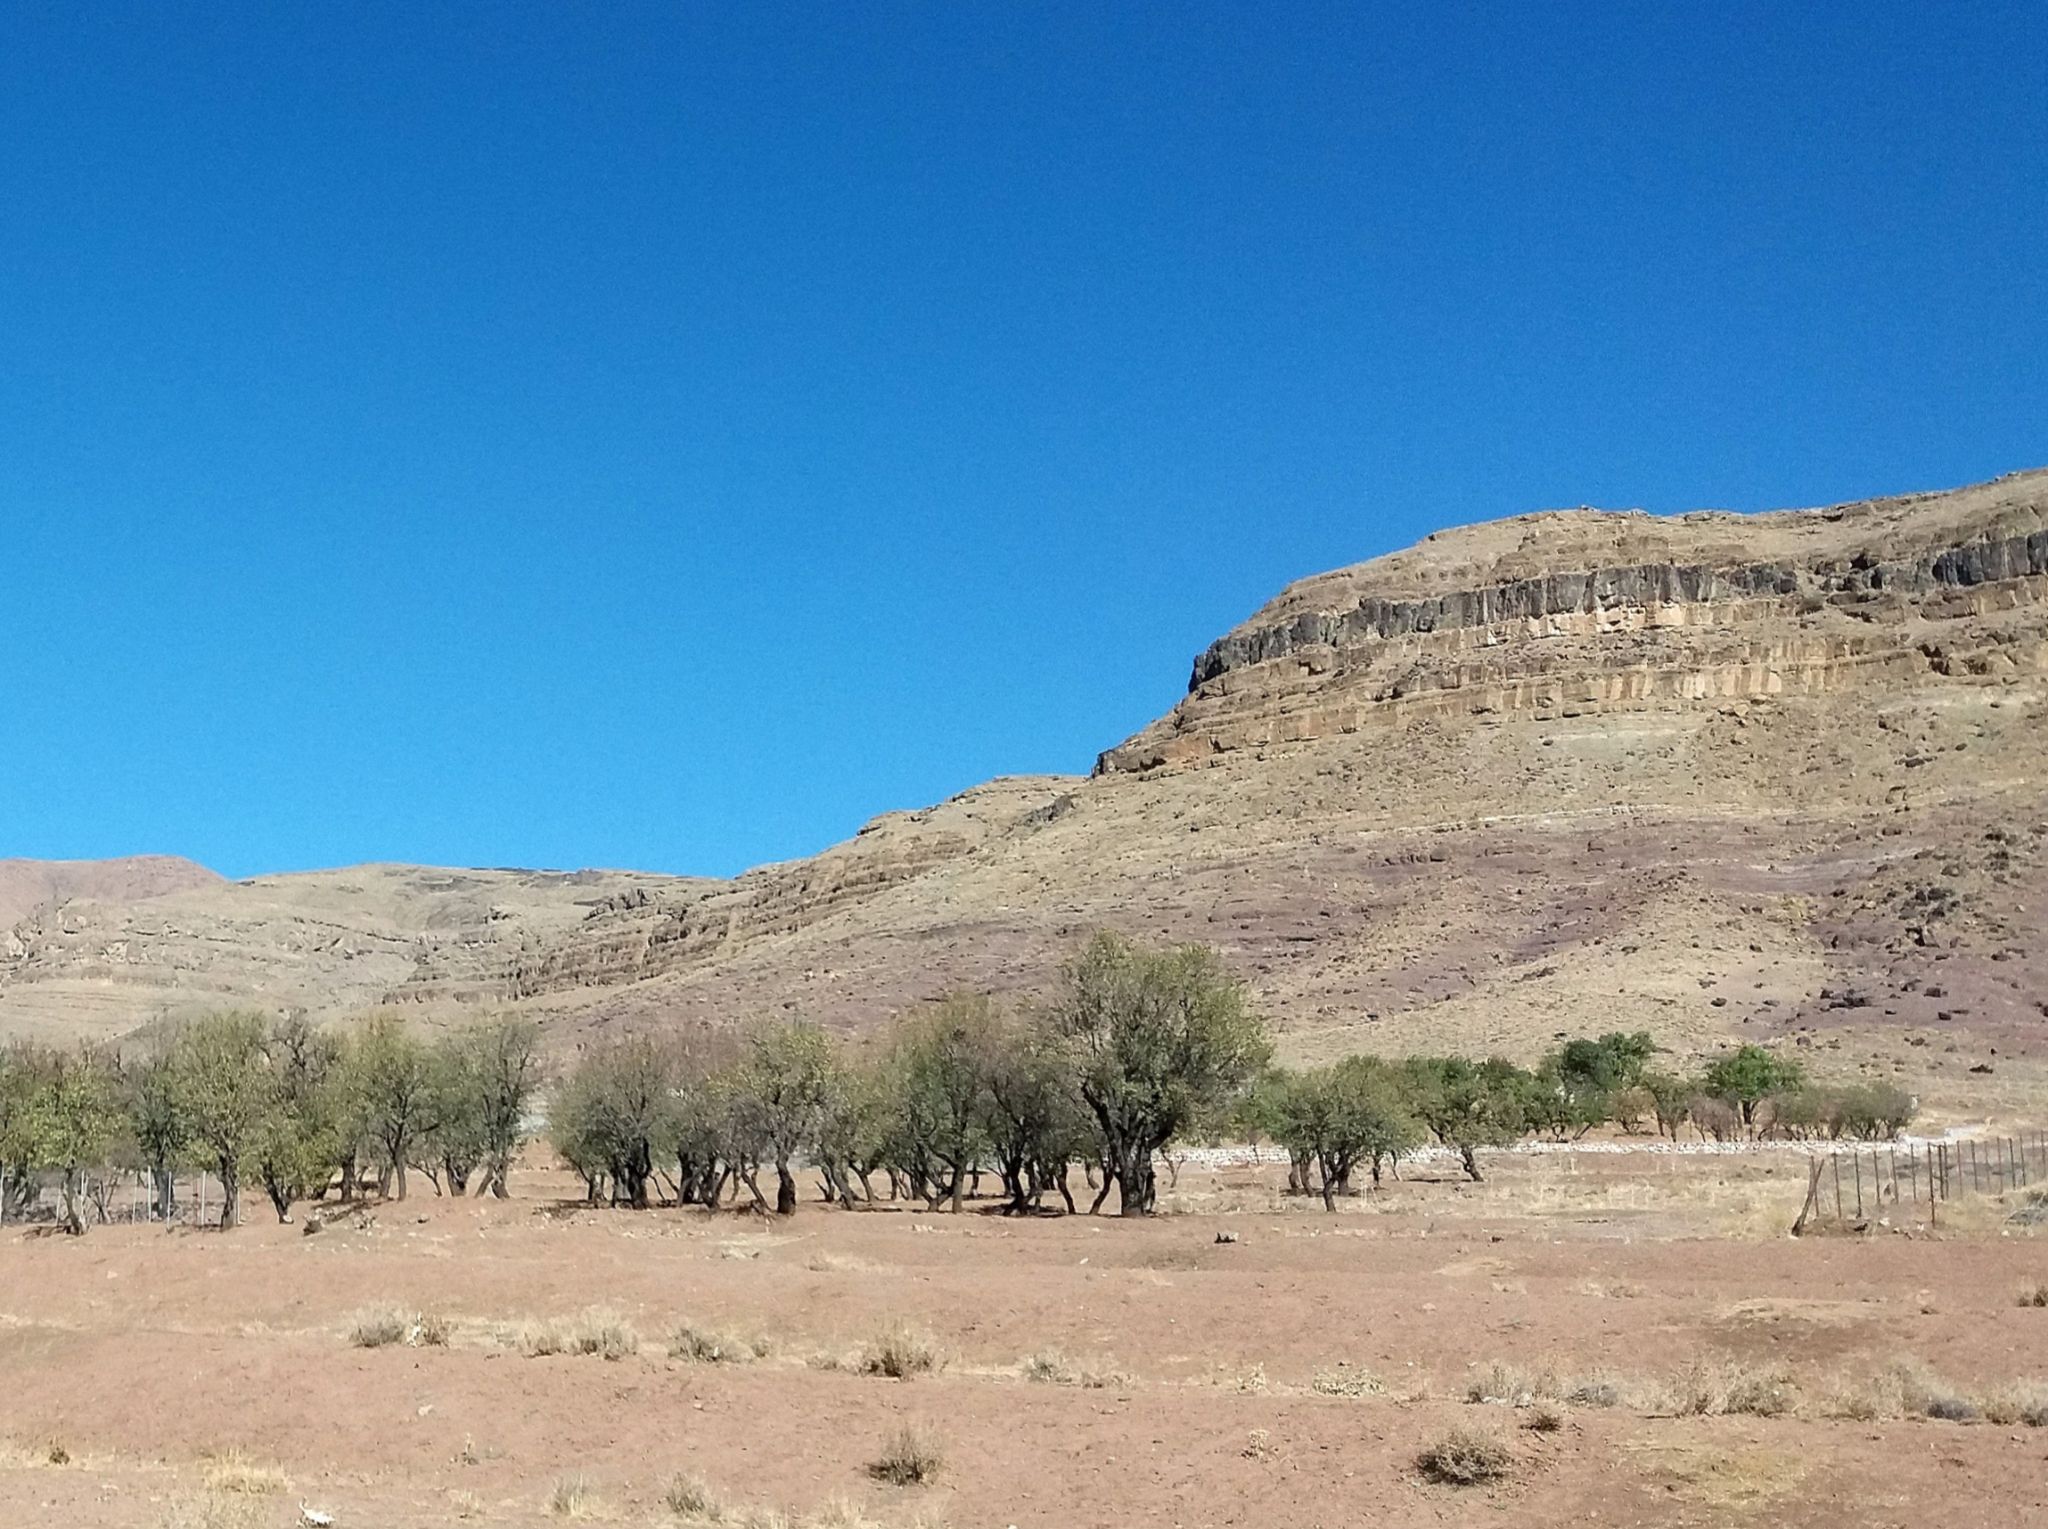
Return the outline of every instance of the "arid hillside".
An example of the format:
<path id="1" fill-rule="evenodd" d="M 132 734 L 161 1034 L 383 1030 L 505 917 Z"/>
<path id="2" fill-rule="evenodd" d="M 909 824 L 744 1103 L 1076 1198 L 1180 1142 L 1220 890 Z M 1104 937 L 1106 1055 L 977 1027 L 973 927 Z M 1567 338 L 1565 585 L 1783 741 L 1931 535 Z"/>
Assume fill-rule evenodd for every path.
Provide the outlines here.
<path id="1" fill-rule="evenodd" d="M 235 1001 L 336 1014 L 381 1001 L 412 1005 L 424 1018 L 504 1004 L 541 1014 L 562 1046 L 599 1026 L 719 1023 L 796 1010 L 853 1031 L 957 985 L 1029 993 L 1090 927 L 1214 943 L 1249 977 L 1294 1054 L 1423 1046 L 1530 1054 L 1563 1030 L 1646 1027 L 1682 1051 L 1791 1035 L 1827 1070 L 1881 1070 L 1953 1113 L 1995 1113 L 2048 1053 L 2048 471 L 1958 491 L 1767 515 L 1547 512 L 1438 534 L 1410 550 L 1296 584 L 1197 659 L 1189 693 L 1159 722 L 1105 752 L 1093 777 L 1003 778 L 924 811 L 889 814 L 822 855 L 712 882 L 610 873 L 447 872 L 385 867 L 193 889 L 137 903 L 83 897 L 30 915 L 0 942 L 0 1030 L 110 1034 L 195 1006 Z"/>

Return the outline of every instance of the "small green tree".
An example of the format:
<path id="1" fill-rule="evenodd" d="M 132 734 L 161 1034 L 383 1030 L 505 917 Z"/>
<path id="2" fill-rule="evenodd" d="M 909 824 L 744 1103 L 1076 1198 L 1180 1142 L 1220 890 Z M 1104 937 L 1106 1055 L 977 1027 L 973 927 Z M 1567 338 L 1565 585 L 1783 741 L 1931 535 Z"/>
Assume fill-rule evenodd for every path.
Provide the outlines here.
<path id="1" fill-rule="evenodd" d="M 177 1106 L 172 1048 L 159 1038 L 124 1058 L 121 1073 L 125 1105 L 139 1161 L 150 1179 L 152 1215 L 167 1223 L 176 1212 L 176 1172 L 190 1145 L 189 1127 Z"/>
<path id="2" fill-rule="evenodd" d="M 677 1052 L 669 1042 L 641 1033 L 612 1040 L 587 1053 L 566 1078 L 550 1110 L 550 1137 L 558 1152 L 584 1177 L 590 1198 L 596 1201 L 608 1184 L 612 1202 L 643 1210 L 651 1204 L 650 1186 L 658 1155 L 666 1156 L 675 1137 Z"/>
<path id="3" fill-rule="evenodd" d="M 397 1014 L 380 1011 L 359 1022 L 349 1036 L 343 1052 L 346 1087 L 360 1116 L 381 1172 L 395 1182 L 397 1200 L 404 1201 L 408 1192 L 407 1168 L 418 1140 L 430 1123 L 431 1068 L 428 1047 L 409 1032 Z"/>
<path id="4" fill-rule="evenodd" d="M 1074 1062 L 1079 1092 L 1097 1127 L 1105 1169 L 1118 1185 L 1124 1216 L 1148 1215 L 1156 1204 L 1155 1153 L 1198 1119 L 1220 1118 L 1271 1053 L 1263 1025 L 1251 1012 L 1244 990 L 1207 947 L 1149 950 L 1107 931 L 1096 936 L 1067 966 L 1051 1014 L 1053 1025 Z"/>
<path id="5" fill-rule="evenodd" d="M 773 1163 L 777 1173 L 776 1214 L 793 1215 L 799 1200 L 792 1166 L 797 1155 L 815 1142 L 842 1076 L 830 1039 L 816 1026 L 802 1020 L 765 1024 L 749 1034 L 746 1058 L 736 1077 L 732 1102 L 741 1134 L 756 1143 L 760 1160 Z"/>
<path id="6" fill-rule="evenodd" d="M 1414 1148 L 1424 1131 L 1409 1109 L 1399 1076 L 1376 1057 L 1352 1056 L 1332 1065 L 1311 1069 L 1292 1079 L 1278 1098 L 1276 1138 L 1294 1155 L 1312 1159 L 1318 1170 L 1325 1209 L 1334 1211 L 1336 1196 L 1349 1190 L 1352 1173 L 1359 1162 L 1369 1162 L 1374 1183 L 1381 1181 L 1383 1164 Z"/>
<path id="7" fill-rule="evenodd" d="M 326 1182 L 335 1159 L 340 1116 L 337 1099 L 340 1048 L 332 1036 L 314 1029 L 301 1015 L 278 1020 L 266 1035 L 261 1062 L 251 1085 L 258 1093 L 259 1111 L 250 1143 L 250 1160 L 281 1224 L 290 1222 L 292 1206 Z"/>
<path id="8" fill-rule="evenodd" d="M 14 1042 L 0 1049 L 0 1221 L 19 1219 L 26 1215 L 38 1197 L 38 1180 L 35 1165 L 36 1151 L 32 1105 L 46 1067 L 45 1053 L 22 1042 Z"/>
<path id="9" fill-rule="evenodd" d="M 186 1126 L 192 1147 L 218 1175 L 224 1189 L 220 1225 L 225 1230 L 239 1224 L 241 1172 L 254 1146 L 268 1106 L 266 1091 L 260 1086 L 265 1050 L 265 1023 L 258 1014 L 225 1011 L 200 1018 L 179 1032 L 172 1046 L 172 1100 Z"/>
<path id="10" fill-rule="evenodd" d="M 94 1168 L 102 1168 L 124 1122 L 114 1068 L 103 1055 L 84 1047 L 75 1051 L 50 1053 L 41 1081 L 29 1099 L 27 1129 L 32 1165 L 57 1175 L 61 1197 L 61 1225 L 71 1235 L 85 1234 L 86 1175 Z"/>
<path id="11" fill-rule="evenodd" d="M 1506 1146 L 1519 1139 L 1528 1127 L 1528 1104 L 1532 1080 L 1526 1072 L 1498 1058 L 1475 1064 L 1461 1057 L 1412 1058 L 1402 1067 L 1409 1106 L 1440 1144 L 1457 1150 L 1464 1172 L 1472 1182 L 1482 1181 L 1475 1150 L 1487 1146 Z"/>
<path id="12" fill-rule="evenodd" d="M 482 1152 L 480 1189 L 500 1199 L 508 1197 L 508 1173 L 525 1135 L 526 1121 L 543 1078 L 537 1026 L 529 1020 L 501 1017 L 483 1022 L 468 1033 L 464 1041 L 473 1059 Z"/>
<path id="13" fill-rule="evenodd" d="M 1738 1111 L 1744 1128 L 1754 1130 L 1759 1105 L 1772 1095 L 1797 1089 L 1803 1081 L 1803 1071 L 1795 1062 L 1779 1058 L 1759 1045 L 1744 1044 L 1735 1051 L 1715 1058 L 1707 1068 L 1702 1082 L 1706 1093 L 1731 1105 Z"/>
<path id="14" fill-rule="evenodd" d="M 934 1210 L 943 1201 L 956 1213 L 961 1209 L 966 1178 L 988 1146 L 985 1132 L 987 1077 L 995 1056 L 996 1011 L 988 997 L 958 994 L 900 1020 L 889 1063 L 895 1078 L 901 1149 L 908 1160 L 905 1165 Z"/>
<path id="15" fill-rule="evenodd" d="M 1068 1179 L 1073 1159 L 1088 1149 L 1089 1123 L 1068 1060 L 1043 1015 L 1000 1015 L 986 1036 L 987 1054 L 983 1062 L 982 1130 L 1007 1194 L 1006 1214 L 1021 1214 L 1033 1208 L 1048 1190 L 1057 1190 L 1069 1215 L 1076 1211 Z"/>

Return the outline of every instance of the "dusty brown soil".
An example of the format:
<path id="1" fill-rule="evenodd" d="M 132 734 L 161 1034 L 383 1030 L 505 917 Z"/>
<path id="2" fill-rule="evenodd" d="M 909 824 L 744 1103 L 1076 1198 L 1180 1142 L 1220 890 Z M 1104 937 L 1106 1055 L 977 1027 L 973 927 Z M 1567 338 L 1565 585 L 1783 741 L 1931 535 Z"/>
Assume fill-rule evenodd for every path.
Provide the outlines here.
<path id="1" fill-rule="evenodd" d="M 80 1242 L 6 1232 L 0 1250 L 0 1525 L 289 1524 L 310 1506 L 344 1529 L 553 1523 L 556 1484 L 581 1474 L 591 1522 L 666 1523 L 661 1486 L 677 1470 L 699 1474 L 730 1507 L 809 1512 L 838 1497 L 880 1524 L 1075 1526 L 1442 1524 L 2016 1526 L 2048 1515 L 2048 1427 L 1828 1417 L 1835 1386 L 1912 1358 L 1971 1395 L 2048 1373 L 2048 1312 L 2016 1305 L 2021 1284 L 2048 1277 L 2048 1242 L 1989 1202 L 1958 1203 L 1932 1236 L 1909 1205 L 1898 1226 L 1863 1237 L 1786 1238 L 1803 1179 L 1790 1156 L 1504 1160 L 1484 1187 L 1421 1176 L 1328 1214 L 1276 1196 L 1273 1167 L 1185 1173 L 1166 1214 L 1146 1223 L 804 1208 L 789 1222 L 671 1210 L 635 1214 L 574 1207 L 557 1177 L 529 1173 L 509 1204 L 415 1198 L 306 1235 L 251 1202 L 249 1225 L 233 1234 L 102 1227 Z M 1527 1428 L 1533 1410 L 1464 1402 L 1468 1377 L 1495 1361 L 1619 1383 L 1622 1406 L 1568 1405 L 1558 1432 Z M 1796 1408 L 1780 1417 L 1671 1415 L 1667 1383 L 1697 1360 L 1791 1372 Z M 509 1335 L 522 1321 L 572 1315 L 609 1306 L 641 1335 L 632 1357 L 526 1357 Z M 1459 1490 L 1421 1480 L 1416 1452 L 1456 1424 L 1489 1429 L 1514 1455 L 1507 1481 Z M 846 1360 L 894 1322 L 925 1329 L 948 1356 L 941 1372 L 900 1381 L 861 1375 Z M 383 1301 L 452 1318 L 449 1346 L 351 1347 L 350 1317 Z M 887 1488 L 864 1471 L 904 1421 L 929 1429 L 945 1458 L 933 1485 Z M 668 1335 L 680 1321 L 763 1342 L 765 1357 L 719 1366 L 668 1358 Z M 1368 1367 L 1386 1386 L 1378 1395 L 1320 1395 L 1313 1381 L 1341 1364 Z M 1103 1385 L 1032 1382 L 1020 1364 L 1050 1349 Z M 258 1493 L 208 1493 L 239 1473 Z"/>

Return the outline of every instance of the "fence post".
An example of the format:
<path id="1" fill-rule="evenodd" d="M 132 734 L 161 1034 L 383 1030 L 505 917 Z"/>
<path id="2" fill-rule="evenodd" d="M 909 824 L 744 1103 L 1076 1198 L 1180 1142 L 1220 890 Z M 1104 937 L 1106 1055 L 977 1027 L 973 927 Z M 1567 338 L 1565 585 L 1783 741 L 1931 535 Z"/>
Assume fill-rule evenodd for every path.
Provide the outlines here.
<path id="1" fill-rule="evenodd" d="M 1852 1166 L 1855 1176 L 1857 1215 L 1859 1221 L 1864 1220 L 1864 1211 L 1862 1181 L 1860 1166 L 1861 1153 L 1859 1148 L 1852 1159 Z"/>

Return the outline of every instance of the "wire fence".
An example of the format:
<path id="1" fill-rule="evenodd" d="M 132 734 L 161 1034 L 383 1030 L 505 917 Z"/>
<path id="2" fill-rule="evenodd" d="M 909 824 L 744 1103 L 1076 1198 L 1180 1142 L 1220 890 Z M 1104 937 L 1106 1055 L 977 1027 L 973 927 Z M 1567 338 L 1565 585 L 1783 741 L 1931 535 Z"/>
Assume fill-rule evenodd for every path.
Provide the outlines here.
<path id="1" fill-rule="evenodd" d="M 160 1197 L 158 1187 L 147 1173 L 124 1171 L 88 1176 L 81 1187 L 82 1212 L 89 1225 L 218 1225 L 223 1203 L 218 1178 L 205 1172 L 173 1176 L 170 1195 Z M 63 1218 L 61 1184 L 52 1176 L 40 1175 L 25 1185 L 10 1186 L 11 1192 L 0 1192 L 0 1227 L 55 1224 Z"/>
<path id="2" fill-rule="evenodd" d="M 1832 1145 L 1810 1158 L 1806 1199 L 1793 1229 L 1798 1233 L 1818 1224 L 1844 1226 L 1899 1216 L 1901 1206 L 1925 1215 L 1930 1225 L 1938 1225 L 1941 1205 L 1965 1195 L 2002 1195 L 2017 1189 L 2048 1184 L 2048 1132 L 2031 1129 L 1995 1136 L 1964 1137 L 1946 1141 L 1909 1141 L 1868 1145 Z"/>

